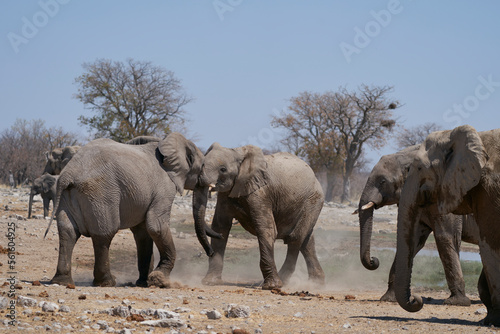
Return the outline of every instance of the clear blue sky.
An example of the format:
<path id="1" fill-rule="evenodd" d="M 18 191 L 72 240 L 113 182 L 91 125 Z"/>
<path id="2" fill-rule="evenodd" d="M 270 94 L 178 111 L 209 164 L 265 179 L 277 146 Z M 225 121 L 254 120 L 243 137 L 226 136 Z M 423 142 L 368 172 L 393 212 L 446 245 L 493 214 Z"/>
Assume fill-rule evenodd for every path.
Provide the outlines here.
<path id="1" fill-rule="evenodd" d="M 187 105 L 190 134 L 199 137 L 197 144 L 204 149 L 216 140 L 229 148 L 251 143 L 267 148 L 281 137 L 269 124 L 273 113 L 286 107 L 289 98 L 305 90 L 319 92 L 335 90 L 344 85 L 353 90 L 360 84 L 395 86 L 393 96 L 405 105 L 395 113 L 406 127 L 433 121 L 448 129 L 460 124 L 470 124 L 480 131 L 500 127 L 498 112 L 500 104 L 500 2 L 496 1 L 306 1 L 222 0 L 192 1 L 94 1 L 42 0 L 38 1 L 0 1 L 0 131 L 12 126 L 16 119 L 44 119 L 47 127 L 62 126 L 68 130 L 86 135 L 86 129 L 77 122 L 78 115 L 91 115 L 72 95 L 77 91 L 73 80 L 82 73 L 81 63 L 103 58 L 123 61 L 129 58 L 149 61 L 173 71 L 195 101 Z M 392 153 L 395 148 L 388 146 L 379 152 L 367 152 L 374 164 L 382 154 Z"/>

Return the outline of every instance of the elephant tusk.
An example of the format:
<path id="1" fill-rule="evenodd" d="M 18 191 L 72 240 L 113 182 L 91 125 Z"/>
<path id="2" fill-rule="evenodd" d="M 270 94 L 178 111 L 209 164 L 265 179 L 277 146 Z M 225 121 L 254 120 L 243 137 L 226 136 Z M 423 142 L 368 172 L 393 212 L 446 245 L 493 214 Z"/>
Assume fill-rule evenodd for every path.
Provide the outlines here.
<path id="1" fill-rule="evenodd" d="M 370 202 L 368 203 L 360 208 L 362 209 L 360 210 L 366 210 L 372 208 L 375 204 L 374 202 Z"/>
<path id="2" fill-rule="evenodd" d="M 354 215 L 355 215 L 359 213 L 359 210 L 357 209 L 351 214 Z"/>
<path id="3" fill-rule="evenodd" d="M 217 186 L 214 184 L 209 184 L 209 191 L 213 191 L 211 190 Z"/>

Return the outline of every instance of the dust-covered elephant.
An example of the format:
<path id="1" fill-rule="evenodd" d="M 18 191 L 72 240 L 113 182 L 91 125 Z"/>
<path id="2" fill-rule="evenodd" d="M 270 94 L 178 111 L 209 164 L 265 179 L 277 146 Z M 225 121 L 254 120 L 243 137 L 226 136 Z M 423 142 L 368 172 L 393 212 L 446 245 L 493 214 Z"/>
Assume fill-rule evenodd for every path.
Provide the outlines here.
<path id="1" fill-rule="evenodd" d="M 400 200 L 400 195 L 410 166 L 419 150 L 420 145 L 415 145 L 395 153 L 383 156 L 373 168 L 369 176 L 359 201 L 358 212 L 360 227 L 360 259 L 365 268 L 372 270 L 378 269 L 379 261 L 376 257 L 371 257 L 371 240 L 374 210 L 378 209 L 387 205 L 398 204 Z M 467 216 L 448 214 L 438 220 L 439 224 L 435 224 L 435 219 L 427 210 L 422 210 L 423 214 L 418 224 L 421 224 L 422 234 L 414 255 L 423 247 L 430 233 L 434 232 L 437 247 L 443 266 L 446 278 L 451 294 L 444 302 L 444 304 L 470 306 L 470 300 L 465 294 L 465 284 L 459 258 L 460 241 L 478 244 L 479 232 L 476 224 L 472 216 Z M 395 262 L 393 262 L 389 275 L 388 288 L 380 300 L 387 301 L 396 301 L 394 289 Z"/>
<path id="2" fill-rule="evenodd" d="M 46 159 L 47 161 L 43 173 L 54 175 L 59 175 L 63 169 L 72 158 L 76 154 L 80 148 L 80 146 L 68 146 L 61 148 L 57 148 L 49 152 L 46 152 Z"/>
<path id="3" fill-rule="evenodd" d="M 191 142 L 178 133 L 173 133 L 159 141 L 153 140 L 141 145 L 132 145 L 116 142 L 109 139 L 97 139 L 82 147 L 61 172 L 58 182 L 55 206 L 59 236 L 59 256 L 57 270 L 51 282 L 65 285 L 73 282 L 71 271 L 71 261 L 73 249 L 79 237 L 83 235 L 92 238 L 95 259 L 93 284 L 97 286 L 115 286 L 115 280 L 110 271 L 109 254 L 110 243 L 118 230 L 130 228 L 133 233 L 137 248 L 139 278 L 136 283 L 139 286 L 153 285 L 161 287 L 169 287 L 169 276 L 174 264 L 176 253 L 169 225 L 171 208 L 176 192 L 180 193 L 185 189 L 194 189 L 200 171 L 203 158 L 202 152 Z M 150 273 L 150 268 L 154 242 L 159 251 L 160 259 L 156 269 Z M 209 235 L 217 235 L 208 230 Z"/>
<path id="4" fill-rule="evenodd" d="M 198 238 L 209 256 L 209 269 L 203 281 L 204 284 L 218 284 L 222 282 L 223 261 L 226 245 L 233 219 L 237 219 L 241 226 L 252 234 L 257 236 L 260 253 L 260 267 L 264 280 L 262 288 L 267 289 L 279 288 L 286 283 L 294 271 L 299 252 L 304 256 L 310 280 L 324 284 L 324 273 L 316 255 L 313 230 L 323 205 L 324 197 L 321 187 L 310 167 L 302 160 L 288 153 L 278 153 L 265 156 L 260 148 L 250 145 L 233 149 L 225 148 L 216 143 L 207 150 L 199 179 L 199 185 L 193 193 L 193 212 Z M 222 235 L 222 239 L 212 239 L 211 246 L 205 234 L 205 210 L 209 187 L 218 192 L 216 206 L 212 224 L 212 230 Z M 274 244 L 276 239 L 283 239 L 288 246 L 285 262 L 278 273 L 274 259 Z"/>
<path id="5" fill-rule="evenodd" d="M 448 131 L 441 131 L 430 134 L 420 148 L 411 166 L 401 194 L 398 212 L 396 268 L 395 288 L 397 301 L 406 310 L 412 312 L 419 311 L 423 306 L 421 297 L 411 294 L 410 285 L 414 254 L 418 248 L 418 242 L 423 232 L 418 223 L 424 211 L 430 212 L 437 216 L 449 213 L 464 214 L 473 214 L 479 229 L 479 245 L 483 268 L 478 284 L 479 294 L 488 311 L 484 324 L 500 326 L 500 178 L 500 129 L 477 133 L 473 127 L 465 125 Z"/>
<path id="6" fill-rule="evenodd" d="M 36 195 L 40 194 L 42 198 L 43 202 L 43 212 L 44 218 L 49 216 L 49 209 L 50 201 L 54 201 L 56 197 L 56 185 L 59 175 L 43 174 L 43 175 L 35 179 L 31 188 L 30 192 L 28 212 L 28 218 L 31 218 L 33 198 Z"/>

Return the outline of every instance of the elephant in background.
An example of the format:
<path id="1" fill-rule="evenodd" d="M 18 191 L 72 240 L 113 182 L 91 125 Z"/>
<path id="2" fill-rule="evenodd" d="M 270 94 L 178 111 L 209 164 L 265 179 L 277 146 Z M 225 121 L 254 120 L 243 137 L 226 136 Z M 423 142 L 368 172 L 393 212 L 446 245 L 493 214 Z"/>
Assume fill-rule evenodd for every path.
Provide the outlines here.
<path id="1" fill-rule="evenodd" d="M 49 216 L 49 205 L 51 200 L 54 203 L 56 196 L 56 184 L 59 177 L 58 175 L 43 174 L 43 175 L 35 179 L 31 188 L 29 200 L 28 219 L 31 218 L 33 198 L 35 195 L 40 194 L 42 198 L 43 202 L 44 218 Z"/>
<path id="2" fill-rule="evenodd" d="M 63 169 L 77 152 L 80 148 L 80 146 L 67 146 L 62 148 L 57 148 L 49 152 L 46 152 L 46 159 L 47 161 L 44 169 L 43 174 L 59 175 Z"/>
<path id="3" fill-rule="evenodd" d="M 399 204 L 401 192 L 410 166 L 419 151 L 420 145 L 415 145 L 393 154 L 382 156 L 378 163 L 372 169 L 360 198 L 358 210 L 360 229 L 360 259 L 365 268 L 372 270 L 378 269 L 379 261 L 376 257 L 371 257 L 370 246 L 373 224 L 373 215 L 375 210 L 388 205 Z M 463 241 L 478 245 L 479 239 L 479 232 L 477 225 L 472 216 L 460 216 L 449 214 L 442 217 L 438 220 L 439 224 L 436 224 L 435 219 L 426 210 L 422 210 L 423 214 L 419 222 L 422 233 L 418 245 L 414 252 L 415 256 L 424 245 L 430 233 L 434 232 L 437 247 L 443 266 L 446 278 L 451 294 L 444 302 L 444 304 L 470 306 L 470 301 L 465 292 L 465 284 L 459 258 L 460 242 Z M 387 292 L 381 297 L 381 301 L 396 301 L 394 288 L 395 260 L 390 269 Z"/>
<path id="4" fill-rule="evenodd" d="M 119 143 L 109 139 L 97 139 L 82 147 L 61 172 L 57 185 L 57 194 L 54 211 L 56 216 L 59 235 L 59 254 L 57 270 L 51 282 L 64 285 L 73 283 L 71 272 L 71 261 L 73 249 L 79 237 L 83 235 L 92 238 L 95 259 L 93 285 L 98 286 L 114 286 L 116 282 L 110 271 L 109 258 L 109 248 L 114 235 L 121 229 L 130 228 L 133 233 L 137 248 L 139 278 L 136 283 L 139 286 L 154 285 L 160 287 L 170 287 L 169 277 L 175 261 L 176 253 L 169 225 L 171 209 L 176 192 L 180 193 L 185 189 L 194 189 L 201 169 L 203 154 L 193 143 L 178 133 L 171 133 L 165 139 L 138 145 Z M 160 259 L 156 268 L 151 272 L 153 248 L 153 241 L 159 250 Z M 209 236 L 218 236 L 207 227 Z"/>
<path id="5" fill-rule="evenodd" d="M 206 284 L 221 284 L 224 254 L 233 219 L 237 219 L 243 228 L 257 237 L 260 251 L 260 267 L 264 280 L 262 289 L 280 288 L 290 277 L 294 271 L 299 252 L 304 256 L 308 271 L 309 278 L 323 285 L 325 276 L 316 254 L 313 230 L 323 205 L 324 199 L 322 189 L 311 168 L 302 160 L 288 153 L 278 153 L 265 156 L 260 148 L 250 145 L 232 149 L 222 147 L 215 142 L 206 153 L 197 188 L 193 193 L 193 213 L 198 238 L 209 256 L 209 266 L 208 271 L 202 282 Z M 218 192 L 216 206 L 212 224 L 213 231 L 222 235 L 221 239 L 212 239 L 209 245 L 205 230 L 205 211 L 209 188 Z M 283 239 L 288 246 L 285 262 L 278 273 L 274 259 L 274 244 L 276 239 Z"/>
<path id="6" fill-rule="evenodd" d="M 401 193 L 398 214 L 398 226 L 395 288 L 397 301 L 406 310 L 412 312 L 419 311 L 423 305 L 421 297 L 411 294 L 410 285 L 414 254 L 418 248 L 418 241 L 423 232 L 418 223 L 425 210 L 439 217 L 449 213 L 464 214 L 473 214 L 479 229 L 479 245 L 483 268 L 478 284 L 479 297 L 489 311 L 483 324 L 500 326 L 500 174 L 500 129 L 477 133 L 473 127 L 466 125 L 450 130 L 431 133 L 421 146 L 411 166 L 404 186 Z"/>

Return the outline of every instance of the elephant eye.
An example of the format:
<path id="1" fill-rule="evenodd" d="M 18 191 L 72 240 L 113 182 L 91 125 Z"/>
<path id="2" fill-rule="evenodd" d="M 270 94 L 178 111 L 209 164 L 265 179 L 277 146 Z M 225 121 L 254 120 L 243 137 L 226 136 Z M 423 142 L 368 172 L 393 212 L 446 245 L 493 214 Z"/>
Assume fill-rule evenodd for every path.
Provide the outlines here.
<path id="1" fill-rule="evenodd" d="M 227 172 L 227 168 L 225 166 L 221 166 L 220 168 L 220 172 L 225 173 Z"/>

